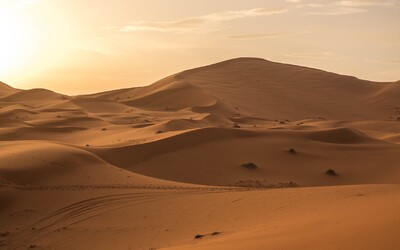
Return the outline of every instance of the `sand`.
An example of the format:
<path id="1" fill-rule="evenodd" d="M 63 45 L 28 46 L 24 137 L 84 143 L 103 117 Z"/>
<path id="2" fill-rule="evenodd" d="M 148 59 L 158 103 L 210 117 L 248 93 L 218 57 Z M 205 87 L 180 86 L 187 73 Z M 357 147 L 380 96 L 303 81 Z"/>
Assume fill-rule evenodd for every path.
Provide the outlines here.
<path id="1" fill-rule="evenodd" d="M 277 63 L 257 58 L 239 58 L 174 74 L 146 87 L 116 90 L 89 95 L 69 96 L 43 89 L 19 90 L 0 81 L 0 249 L 245 249 L 396 249 L 400 244 L 400 101 L 400 82 L 373 82 L 304 67 Z"/>

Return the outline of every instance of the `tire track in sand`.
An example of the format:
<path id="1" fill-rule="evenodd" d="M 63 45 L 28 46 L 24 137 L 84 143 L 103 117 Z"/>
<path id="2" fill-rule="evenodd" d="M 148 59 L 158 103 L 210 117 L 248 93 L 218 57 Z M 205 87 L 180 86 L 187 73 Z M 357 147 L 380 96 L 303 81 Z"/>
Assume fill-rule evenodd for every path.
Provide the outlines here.
<path id="1" fill-rule="evenodd" d="M 9 249 L 19 249 L 29 247 L 34 241 L 54 232 L 66 229 L 69 226 L 74 225 L 101 215 L 124 207 L 128 205 L 138 205 L 164 199 L 169 199 L 177 197 L 183 194 L 195 194 L 214 193 L 234 191 L 245 191 L 250 189 L 248 188 L 210 187 L 170 186 L 146 185 L 87 185 L 65 186 L 15 186 L 9 185 L 7 186 L 27 191 L 56 190 L 81 190 L 104 189 L 134 189 L 140 191 L 138 192 L 112 194 L 85 199 L 68 205 L 57 210 L 45 216 L 29 226 L 10 236 L 2 242 L 0 242 L 0 248 Z M 139 190 L 150 190 L 145 192 Z"/>

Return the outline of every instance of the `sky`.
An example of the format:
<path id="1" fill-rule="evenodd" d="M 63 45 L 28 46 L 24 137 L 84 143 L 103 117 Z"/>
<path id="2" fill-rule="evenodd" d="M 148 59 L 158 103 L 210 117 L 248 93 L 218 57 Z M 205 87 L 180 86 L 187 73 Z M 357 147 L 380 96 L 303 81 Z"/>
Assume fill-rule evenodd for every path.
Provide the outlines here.
<path id="1" fill-rule="evenodd" d="M 258 57 L 273 61 L 312 67 L 374 81 L 400 81 L 400 0 L 200 0 L 4 0 L 0 0 L 0 81 L 21 89 L 44 88 L 67 94 L 90 93 L 114 89 L 147 85 L 166 76 L 188 69 L 238 57 Z"/>

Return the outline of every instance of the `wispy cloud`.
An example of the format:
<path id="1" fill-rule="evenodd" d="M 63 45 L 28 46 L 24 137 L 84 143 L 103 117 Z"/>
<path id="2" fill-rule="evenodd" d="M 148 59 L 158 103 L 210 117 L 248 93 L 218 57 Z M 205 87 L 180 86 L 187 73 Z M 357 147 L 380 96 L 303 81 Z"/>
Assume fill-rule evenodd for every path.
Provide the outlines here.
<path id="1" fill-rule="evenodd" d="M 379 60 L 375 59 L 373 60 L 366 60 L 366 62 L 373 63 L 400 63 L 400 60 Z"/>
<path id="2" fill-rule="evenodd" d="M 315 59 L 328 60 L 326 59 L 333 60 L 340 60 L 345 59 L 345 58 L 332 52 L 301 52 L 297 53 L 293 53 L 285 55 L 285 56 L 289 57 L 298 58 Z"/>
<path id="3" fill-rule="evenodd" d="M 341 0 L 343 1 L 338 1 L 334 4 L 341 6 L 362 7 L 360 6 L 392 6 L 399 2 L 398 0 L 397 1 L 395 0 Z"/>
<path id="4" fill-rule="evenodd" d="M 208 32 L 217 29 L 216 24 L 227 21 L 244 18 L 263 16 L 285 13 L 289 9 L 281 8 L 257 8 L 253 9 L 234 11 L 230 11 L 215 13 L 210 14 L 201 16 L 185 18 L 180 20 L 159 22 L 134 22 L 120 28 L 121 32 L 151 31 L 162 32 L 190 33 L 191 32 Z"/>
<path id="5" fill-rule="evenodd" d="M 304 1 L 298 2 L 297 7 L 303 9 L 307 9 L 307 14 L 314 15 L 341 15 L 356 14 L 365 12 L 369 11 L 371 6 L 391 7 L 399 5 L 400 1 L 398 0 L 343 0 L 321 1 L 315 0 L 313 1 Z"/>
<path id="6" fill-rule="evenodd" d="M 166 22 L 135 22 L 125 26 L 119 29 L 123 32 L 149 31 L 168 32 L 196 32 L 196 31 L 200 32 L 202 27 L 206 22 L 206 20 L 199 18 L 189 18 L 181 20 Z"/>
<path id="7" fill-rule="evenodd" d="M 243 40 L 259 39 L 279 37 L 291 34 L 289 33 L 255 33 L 251 34 L 243 34 L 226 36 L 226 38 L 232 39 Z"/>
<path id="8" fill-rule="evenodd" d="M 332 6 L 326 6 L 328 7 L 323 6 L 325 7 L 318 7 L 318 9 L 314 9 L 308 12 L 308 14 L 313 15 L 329 15 L 333 16 L 338 15 L 344 15 L 362 13 L 367 11 L 367 10 L 359 8 L 340 7 Z"/>

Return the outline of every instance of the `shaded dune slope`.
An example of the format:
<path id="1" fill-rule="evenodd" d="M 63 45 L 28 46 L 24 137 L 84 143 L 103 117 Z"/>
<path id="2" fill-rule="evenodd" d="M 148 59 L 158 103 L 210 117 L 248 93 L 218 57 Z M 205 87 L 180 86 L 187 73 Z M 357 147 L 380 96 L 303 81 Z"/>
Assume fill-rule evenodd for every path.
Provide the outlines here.
<path id="1" fill-rule="evenodd" d="M 264 130 L 258 131 L 218 128 L 206 128 L 191 131 L 166 138 L 162 140 L 137 145 L 108 148 L 94 148 L 90 150 L 105 160 L 119 167 L 141 174 L 164 179 L 210 185 L 227 185 L 232 186 L 244 184 L 253 185 L 273 185 L 294 182 L 298 185 L 307 186 L 373 183 L 399 183 L 400 170 L 394 162 L 400 162 L 400 146 L 384 142 L 370 137 L 353 129 L 343 128 L 313 131 Z M 254 170 L 245 169 L 241 165 L 252 161 L 258 168 Z M 334 169 L 339 175 L 332 177 L 325 174 L 328 169 Z M 252 179 L 256 182 L 246 182 Z M 289 150 L 294 149 L 294 153 Z"/>
<path id="2" fill-rule="evenodd" d="M 120 169 L 105 162 L 98 157 L 84 150 L 64 145 L 49 142 L 25 141 L 17 142 L 0 142 L 0 149 L 0 183 L 14 185 L 55 185 L 66 186 L 77 185 L 134 184 L 138 185 L 159 184 L 167 184 L 169 183 L 139 175 Z"/>

